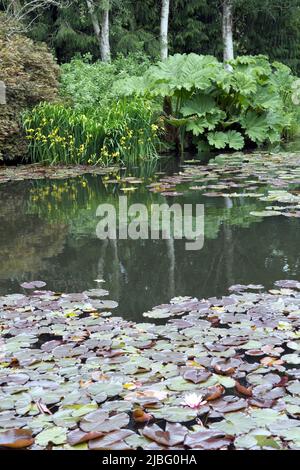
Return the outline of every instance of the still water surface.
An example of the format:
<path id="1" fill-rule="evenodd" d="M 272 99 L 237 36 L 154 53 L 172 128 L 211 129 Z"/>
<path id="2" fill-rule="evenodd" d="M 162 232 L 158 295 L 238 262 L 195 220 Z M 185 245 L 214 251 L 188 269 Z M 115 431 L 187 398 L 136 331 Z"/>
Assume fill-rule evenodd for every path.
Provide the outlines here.
<path id="1" fill-rule="evenodd" d="M 261 207 L 258 202 L 248 198 L 205 198 L 197 191 L 188 191 L 183 196 L 168 198 L 149 192 L 146 181 L 133 193 L 127 193 L 129 201 L 147 204 L 156 203 L 205 203 L 205 241 L 201 251 L 185 251 L 185 240 L 99 240 L 96 235 L 97 218 L 96 211 L 98 204 L 106 202 L 117 204 L 119 194 L 116 185 L 107 183 L 103 177 L 88 175 L 67 180 L 19 181 L 0 185 L 0 295 L 23 291 L 18 284 L 30 280 L 44 280 L 51 290 L 69 292 L 78 292 L 99 286 L 94 279 L 105 279 L 105 284 L 100 285 L 110 291 L 110 298 L 120 303 L 116 313 L 128 318 L 141 321 L 142 313 L 159 304 L 169 301 L 173 296 L 186 295 L 204 297 L 225 295 L 228 287 L 236 283 L 260 283 L 270 288 L 275 280 L 300 278 L 299 234 L 300 219 L 290 219 L 283 217 L 253 218 L 248 213 Z"/>

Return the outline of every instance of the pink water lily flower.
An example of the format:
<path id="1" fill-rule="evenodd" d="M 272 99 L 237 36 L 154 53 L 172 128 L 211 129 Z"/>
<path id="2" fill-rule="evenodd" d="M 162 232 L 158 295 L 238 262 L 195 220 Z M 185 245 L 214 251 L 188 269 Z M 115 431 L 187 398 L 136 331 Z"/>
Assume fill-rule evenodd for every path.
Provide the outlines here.
<path id="1" fill-rule="evenodd" d="M 183 400 L 182 404 L 189 407 L 193 409 L 198 409 L 203 406 L 207 404 L 207 400 L 203 400 L 203 395 L 199 395 L 195 393 L 189 393 L 191 394 L 186 394 L 184 397 L 184 402 Z"/>

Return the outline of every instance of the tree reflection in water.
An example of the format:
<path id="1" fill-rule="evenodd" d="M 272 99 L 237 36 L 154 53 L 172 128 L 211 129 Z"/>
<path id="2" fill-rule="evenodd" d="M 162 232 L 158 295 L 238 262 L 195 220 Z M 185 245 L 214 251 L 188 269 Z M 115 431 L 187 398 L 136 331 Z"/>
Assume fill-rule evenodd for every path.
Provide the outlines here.
<path id="1" fill-rule="evenodd" d="M 224 295 L 229 286 L 236 283 L 258 283 L 270 288 L 274 281 L 283 278 L 297 278 L 300 269 L 299 250 L 299 220 L 281 217 L 261 219 L 248 215 L 260 205 L 257 201 L 240 198 L 201 198 L 198 192 L 187 193 L 181 198 L 176 198 L 176 202 L 193 203 L 205 203 L 205 240 L 203 249 L 199 251 L 185 251 L 185 240 L 99 240 L 96 236 L 96 209 L 99 203 L 108 202 L 118 204 L 118 194 L 115 186 L 94 176 L 85 177 L 62 181 L 27 181 L 4 184 L 0 187 L 1 206 L 0 213 L 0 294 L 20 290 L 19 283 L 28 280 L 41 279 L 46 281 L 48 288 L 59 291 L 75 292 L 95 287 L 95 280 L 104 279 L 106 288 L 110 291 L 111 298 L 120 301 L 117 313 L 135 320 L 142 319 L 141 314 L 155 305 L 169 301 L 173 296 L 184 295 L 203 297 Z M 138 202 L 146 204 L 166 202 L 165 197 L 151 193 L 142 183 L 129 197 L 129 202 Z"/>

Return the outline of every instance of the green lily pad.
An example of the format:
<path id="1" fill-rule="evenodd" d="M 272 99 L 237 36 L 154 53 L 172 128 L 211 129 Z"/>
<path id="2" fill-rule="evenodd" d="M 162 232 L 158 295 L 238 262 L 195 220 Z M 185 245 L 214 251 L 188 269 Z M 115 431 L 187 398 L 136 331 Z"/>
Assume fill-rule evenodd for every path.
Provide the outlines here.
<path id="1" fill-rule="evenodd" d="M 66 443 L 66 435 L 67 431 L 66 428 L 60 427 L 53 427 L 48 429 L 47 429 L 38 434 L 35 439 L 35 443 L 41 446 L 46 446 L 50 443 L 57 445 L 61 444 Z"/>
<path id="2" fill-rule="evenodd" d="M 195 419 L 197 415 L 197 411 L 186 407 L 185 408 L 181 407 L 172 406 L 168 407 L 164 407 L 160 409 L 156 410 L 151 410 L 151 413 L 158 419 L 165 419 L 166 421 L 174 423 L 179 422 L 187 422 Z"/>

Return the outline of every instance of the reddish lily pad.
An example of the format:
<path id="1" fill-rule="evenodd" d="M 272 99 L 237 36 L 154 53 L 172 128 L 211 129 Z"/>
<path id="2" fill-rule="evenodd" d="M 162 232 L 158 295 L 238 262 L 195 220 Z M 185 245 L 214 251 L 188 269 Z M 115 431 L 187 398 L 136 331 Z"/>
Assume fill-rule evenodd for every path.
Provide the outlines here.
<path id="1" fill-rule="evenodd" d="M 22 429 L 11 429 L 9 430 L 0 432 L 0 447 L 10 448 L 15 449 L 19 449 L 29 447 L 34 443 L 34 439 L 30 430 Z"/>

